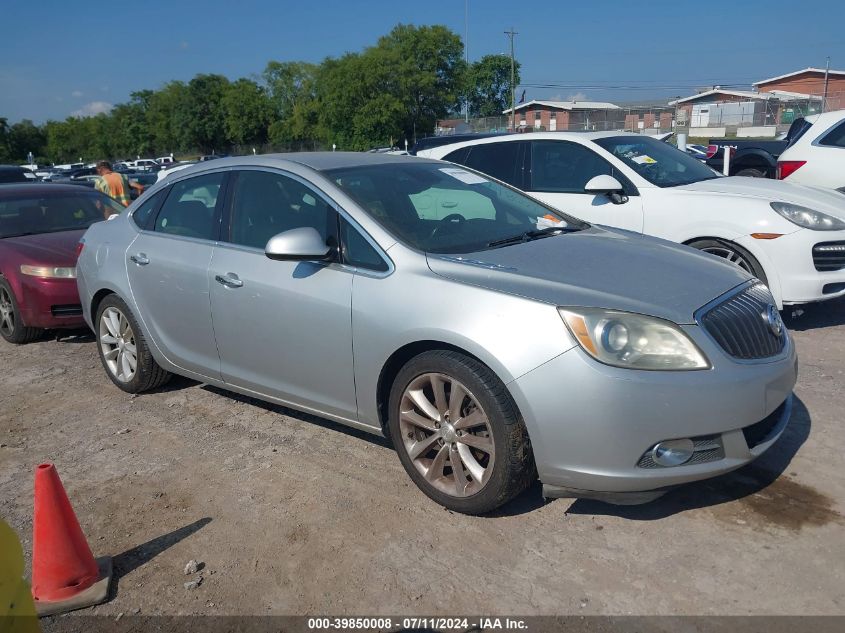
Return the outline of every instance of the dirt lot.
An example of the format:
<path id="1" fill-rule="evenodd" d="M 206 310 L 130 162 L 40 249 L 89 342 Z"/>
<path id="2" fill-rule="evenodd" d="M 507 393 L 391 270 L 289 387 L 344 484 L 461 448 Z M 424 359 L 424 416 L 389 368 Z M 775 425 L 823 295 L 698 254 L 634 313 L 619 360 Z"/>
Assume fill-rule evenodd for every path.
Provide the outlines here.
<path id="1" fill-rule="evenodd" d="M 113 599 L 92 612 L 110 614 L 515 614 L 845 614 L 845 472 L 843 468 L 845 391 L 845 301 L 811 308 L 791 325 L 802 361 L 796 412 L 784 438 L 757 464 L 721 479 L 675 491 L 647 506 L 621 508 L 594 502 L 559 500 L 543 505 L 537 485 L 494 517 L 474 518 L 453 514 L 433 504 L 412 485 L 386 441 L 324 421 L 177 378 L 162 392 L 132 398 L 111 385 L 100 365 L 90 336 L 13 347 L 0 341 L 0 513 L 20 535 L 28 557 L 31 551 L 32 478 L 37 463 L 55 461 L 95 555 L 114 555 L 117 585 Z M 189 558 L 204 562 L 204 569 L 189 578 L 182 572 Z M 186 590 L 184 582 L 202 575 L 201 586 Z"/>

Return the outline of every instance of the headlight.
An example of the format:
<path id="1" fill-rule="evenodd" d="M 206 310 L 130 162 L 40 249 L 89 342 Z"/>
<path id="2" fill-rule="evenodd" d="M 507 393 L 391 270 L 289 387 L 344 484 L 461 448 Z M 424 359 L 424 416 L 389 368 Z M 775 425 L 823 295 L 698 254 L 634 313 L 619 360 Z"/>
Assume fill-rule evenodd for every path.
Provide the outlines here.
<path id="1" fill-rule="evenodd" d="M 709 361 L 688 336 L 674 323 L 653 317 L 618 311 L 588 308 L 558 308 L 565 323 L 582 348 L 600 362 L 617 367 L 647 370 L 696 370 L 710 368 Z"/>
<path id="2" fill-rule="evenodd" d="M 786 219 L 795 224 L 807 229 L 825 231 L 845 229 L 845 222 L 837 218 L 802 206 L 784 202 L 770 202 L 771 208 Z"/>
<path id="3" fill-rule="evenodd" d="M 76 279 L 76 267 L 52 267 L 21 265 L 20 269 L 22 274 L 44 278 L 55 278 Z"/>

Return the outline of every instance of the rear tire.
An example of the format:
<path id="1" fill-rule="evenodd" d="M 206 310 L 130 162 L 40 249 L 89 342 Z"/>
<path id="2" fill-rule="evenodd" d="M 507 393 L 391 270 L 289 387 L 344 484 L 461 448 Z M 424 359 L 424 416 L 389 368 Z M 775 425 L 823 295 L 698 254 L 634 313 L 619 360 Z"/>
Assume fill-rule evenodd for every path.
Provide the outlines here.
<path id="1" fill-rule="evenodd" d="M 725 259 L 754 276 L 768 286 L 766 274 L 762 267 L 753 255 L 735 243 L 726 240 L 708 239 L 704 239 L 691 242 L 686 245 Z"/>
<path id="2" fill-rule="evenodd" d="M 112 294 L 103 299 L 98 307 L 94 328 L 100 359 L 107 374 L 114 384 L 125 392 L 135 394 L 160 387 L 169 381 L 172 374 L 159 366 L 152 356 L 141 329 L 125 302 L 116 295 Z"/>
<path id="3" fill-rule="evenodd" d="M 404 468 L 413 481 L 427 496 L 450 510 L 472 515 L 490 512 L 520 494 L 537 475 L 527 431 L 517 408 L 505 386 L 490 369 L 474 359 L 454 351 L 437 350 L 422 353 L 408 361 L 395 378 L 390 392 L 388 425 L 390 436 Z"/>
<path id="4" fill-rule="evenodd" d="M 756 168 L 743 168 L 738 171 L 734 174 L 735 176 L 750 177 L 759 178 L 763 178 L 767 177 L 766 171 Z"/>
<path id="5" fill-rule="evenodd" d="M 25 344 L 33 341 L 43 335 L 44 330 L 40 328 L 28 327 L 22 321 L 20 310 L 10 285 L 4 278 L 0 278 L 0 336 L 9 343 L 16 344 Z"/>

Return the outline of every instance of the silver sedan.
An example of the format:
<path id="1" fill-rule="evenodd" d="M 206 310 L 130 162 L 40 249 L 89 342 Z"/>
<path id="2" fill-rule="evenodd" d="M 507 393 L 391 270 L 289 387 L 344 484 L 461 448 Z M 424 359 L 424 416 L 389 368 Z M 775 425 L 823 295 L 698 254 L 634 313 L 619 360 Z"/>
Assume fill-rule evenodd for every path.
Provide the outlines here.
<path id="1" fill-rule="evenodd" d="M 715 476 L 748 463 L 775 443 L 789 421 L 797 364 L 794 347 L 765 286 L 740 269 L 702 253 L 664 241 L 590 225 L 552 209 L 495 180 L 452 164 L 418 158 L 367 154 L 307 153 L 223 159 L 186 168 L 152 187 L 123 214 L 89 228 L 78 263 L 78 283 L 85 318 L 96 333 L 103 366 L 113 383 L 131 394 L 160 387 L 174 373 L 390 437 L 409 476 L 425 494 L 453 511 L 484 514 L 516 496 L 539 476 L 546 497 L 591 497 L 619 503 L 646 502 L 674 485 Z"/>

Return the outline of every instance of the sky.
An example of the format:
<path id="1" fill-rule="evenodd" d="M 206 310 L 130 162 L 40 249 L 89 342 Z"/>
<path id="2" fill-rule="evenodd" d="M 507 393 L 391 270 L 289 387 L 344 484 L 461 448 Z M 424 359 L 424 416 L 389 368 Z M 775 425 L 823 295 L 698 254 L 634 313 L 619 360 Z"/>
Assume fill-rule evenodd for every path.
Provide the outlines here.
<path id="1" fill-rule="evenodd" d="M 695 93 L 697 86 L 737 86 L 811 66 L 823 67 L 829 55 L 832 69 L 845 70 L 844 0 L 819 0 L 806 4 L 776 0 L 711 0 L 707 3 L 689 0 L 548 0 L 539 3 L 496 0 L 366 0 L 271 1 L 263 0 L 145 0 L 141 2 L 76 3 L 65 0 L 41 0 L 37 2 L 4 2 L 0 14 L 0 116 L 14 122 L 27 117 L 35 122 L 98 113 L 128 99 L 131 91 L 157 88 L 171 80 L 189 80 L 197 73 L 220 73 L 232 79 L 258 76 L 269 60 L 315 62 L 366 48 L 397 24 L 444 24 L 466 39 L 470 62 L 486 54 L 510 53 L 506 30 L 514 27 L 516 58 L 521 62 L 525 99 L 575 99 L 622 103 L 668 99 Z"/>

